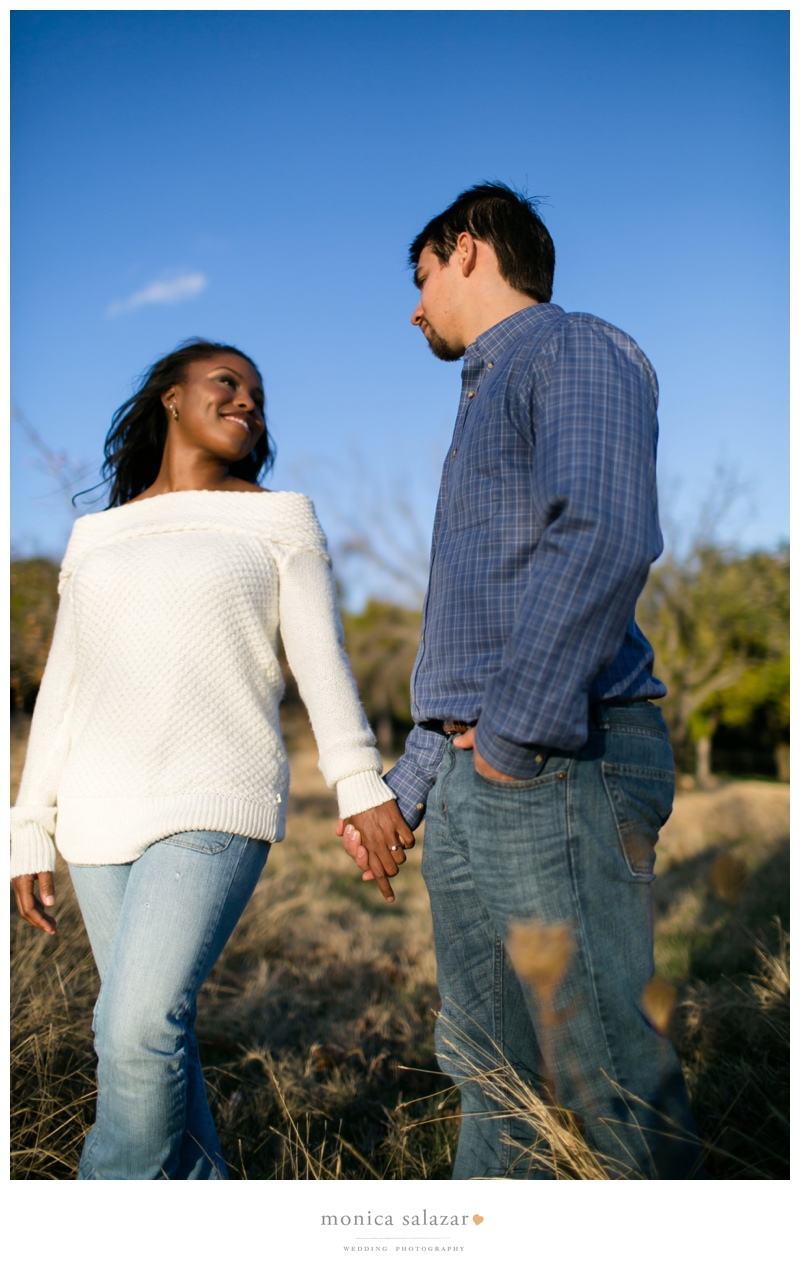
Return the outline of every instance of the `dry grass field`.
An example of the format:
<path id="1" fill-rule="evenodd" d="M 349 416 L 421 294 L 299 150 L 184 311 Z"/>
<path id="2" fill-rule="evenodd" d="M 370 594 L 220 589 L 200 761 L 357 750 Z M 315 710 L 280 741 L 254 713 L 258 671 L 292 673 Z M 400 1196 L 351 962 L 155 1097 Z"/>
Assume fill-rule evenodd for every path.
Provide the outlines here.
<path id="1" fill-rule="evenodd" d="M 198 1031 L 212 1104 L 232 1178 L 446 1178 L 450 1175 L 458 1112 L 458 1095 L 435 1067 L 433 1029 L 437 998 L 428 903 L 420 872 L 421 842 L 400 874 L 395 905 L 386 906 L 373 886 L 362 884 L 334 836 L 335 802 L 321 779 L 306 724 L 288 712 L 285 727 L 292 766 L 288 837 L 274 848 L 256 892 L 200 999 Z M 711 1177 L 788 1177 L 788 786 L 741 780 L 708 793 L 681 793 L 662 837 L 657 890 L 657 974 L 679 988 L 671 1029 L 685 1066 Z M 90 1021 L 98 981 L 66 871 L 62 866 L 56 878 L 60 935 L 52 941 L 12 918 L 12 1177 L 73 1178 L 84 1135 L 93 1118 L 94 1074 Z M 564 1177 L 603 1176 L 577 1139 L 548 1145 L 562 1160 Z M 24 756 L 26 725 L 18 719 L 12 727 L 12 798 Z M 552 1119 L 553 1134 L 569 1135 Z"/>

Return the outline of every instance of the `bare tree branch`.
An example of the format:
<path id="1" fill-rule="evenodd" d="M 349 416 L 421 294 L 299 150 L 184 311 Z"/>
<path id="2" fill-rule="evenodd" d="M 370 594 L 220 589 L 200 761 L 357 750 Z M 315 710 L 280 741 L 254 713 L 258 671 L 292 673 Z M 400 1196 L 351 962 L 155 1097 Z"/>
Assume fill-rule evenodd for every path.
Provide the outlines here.
<path id="1" fill-rule="evenodd" d="M 12 405 L 11 417 L 24 434 L 37 459 L 32 465 L 55 481 L 56 487 L 53 492 L 62 495 L 71 516 L 76 517 L 81 514 L 72 502 L 72 491 L 91 477 L 94 472 L 94 465 L 74 461 L 66 451 L 55 451 L 47 443 L 42 436 L 16 405 Z"/>
<path id="2" fill-rule="evenodd" d="M 427 586 L 431 530 L 419 508 L 420 501 L 433 502 L 438 474 L 433 463 L 423 474 L 422 484 L 430 487 L 419 501 L 413 498 L 414 488 L 419 488 L 419 479 L 414 483 L 403 473 L 372 470 L 359 448 L 351 444 L 346 465 L 326 465 L 322 497 L 326 519 L 340 526 L 341 536 L 332 542 L 333 552 L 343 560 L 372 566 L 373 580 L 367 591 L 382 590 L 391 601 L 406 604 L 413 609 L 421 608 Z M 308 483 L 308 463 L 303 465 L 302 481 Z"/>

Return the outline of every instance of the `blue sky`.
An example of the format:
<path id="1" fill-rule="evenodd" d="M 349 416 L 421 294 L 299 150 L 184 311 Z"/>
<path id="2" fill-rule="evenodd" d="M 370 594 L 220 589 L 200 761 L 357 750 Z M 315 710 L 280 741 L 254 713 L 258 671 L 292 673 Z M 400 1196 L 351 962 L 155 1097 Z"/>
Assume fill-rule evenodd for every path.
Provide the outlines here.
<path id="1" fill-rule="evenodd" d="M 460 366 L 438 363 L 408 319 L 417 299 L 404 261 L 411 237 L 462 189 L 482 179 L 500 179 L 540 196 L 557 253 L 554 301 L 567 309 L 594 312 L 631 333 L 653 361 L 661 383 L 661 497 L 671 520 L 686 531 L 726 468 L 744 488 L 722 530 L 744 545 L 772 545 L 788 533 L 788 20 L 785 12 L 43 12 L 13 13 L 12 399 L 51 448 L 97 469 L 110 417 L 142 370 L 182 339 L 198 334 L 238 344 L 260 364 L 279 458 L 270 486 L 311 492 L 332 541 L 347 533 L 346 520 L 406 542 L 400 505 L 406 497 L 424 534 L 429 530 L 439 469 L 456 412 Z M 64 502 L 19 428 L 12 428 L 12 547 L 61 555 L 71 523 Z M 354 603 L 379 580 L 344 568 Z"/>

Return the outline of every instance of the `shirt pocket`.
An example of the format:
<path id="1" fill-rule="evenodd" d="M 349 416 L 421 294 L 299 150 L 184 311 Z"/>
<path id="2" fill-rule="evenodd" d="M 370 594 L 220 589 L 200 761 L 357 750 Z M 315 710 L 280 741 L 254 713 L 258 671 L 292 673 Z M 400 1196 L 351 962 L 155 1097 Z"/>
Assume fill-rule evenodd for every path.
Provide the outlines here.
<path id="1" fill-rule="evenodd" d="M 494 515 L 498 507 L 500 495 L 500 483 L 494 477 L 477 472 L 473 472 L 452 484 L 448 501 L 447 528 L 454 533 L 488 523 Z"/>
<path id="2" fill-rule="evenodd" d="M 449 460 L 446 527 L 455 532 L 486 524 L 492 519 L 500 505 L 504 472 L 516 459 L 516 434 L 510 432 L 504 418 L 503 395 L 500 384 L 482 383 L 478 400 L 473 402 L 454 442 L 455 451 Z"/>
<path id="3" fill-rule="evenodd" d="M 226 850 L 236 835 L 232 833 L 217 831 L 185 831 L 171 835 L 161 841 L 166 843 L 206 854 L 217 854 Z"/>
<path id="4" fill-rule="evenodd" d="M 674 793 L 674 774 L 671 770 L 603 762 L 602 767 L 603 779 L 615 822 L 622 854 L 631 879 L 646 882 L 654 881 L 655 849 L 660 830 L 671 813 Z"/>

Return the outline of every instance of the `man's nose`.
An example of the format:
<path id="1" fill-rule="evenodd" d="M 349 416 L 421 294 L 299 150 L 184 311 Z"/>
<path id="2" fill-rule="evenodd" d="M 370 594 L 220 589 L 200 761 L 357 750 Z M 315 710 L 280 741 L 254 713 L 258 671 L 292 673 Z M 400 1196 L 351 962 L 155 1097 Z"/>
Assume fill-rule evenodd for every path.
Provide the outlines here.
<path id="1" fill-rule="evenodd" d="M 424 316 L 421 303 L 421 301 L 413 312 L 410 320 L 413 325 L 420 326 Z"/>

